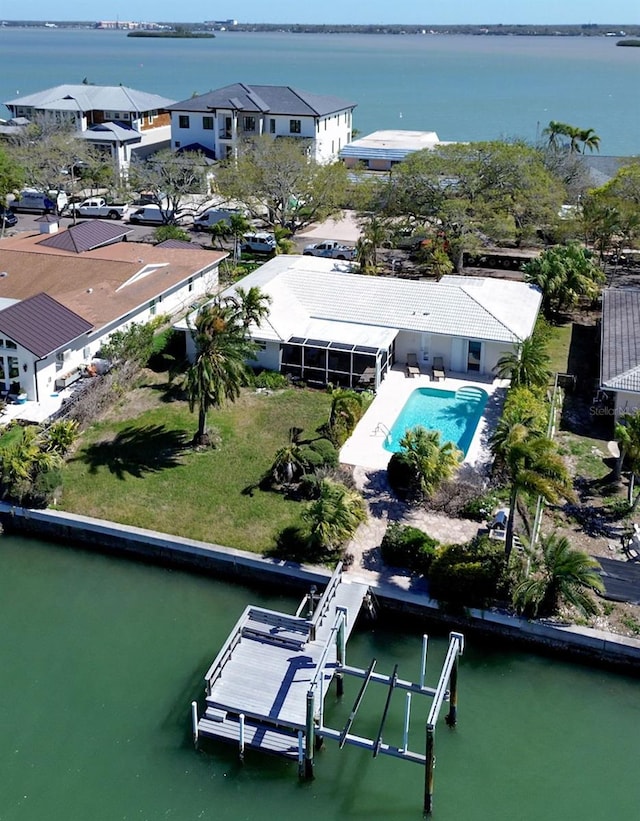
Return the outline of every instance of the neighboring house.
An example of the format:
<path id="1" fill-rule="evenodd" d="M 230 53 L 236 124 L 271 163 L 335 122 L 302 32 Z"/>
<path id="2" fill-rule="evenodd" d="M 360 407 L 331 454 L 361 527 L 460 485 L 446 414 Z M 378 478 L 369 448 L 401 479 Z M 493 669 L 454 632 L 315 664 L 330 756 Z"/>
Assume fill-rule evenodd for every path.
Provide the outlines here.
<path id="1" fill-rule="evenodd" d="M 111 158 L 119 175 L 126 174 L 133 156 L 144 157 L 160 149 L 169 147 L 171 135 L 170 116 L 167 109 L 174 101 L 160 96 L 122 86 L 78 85 L 62 85 L 4 102 L 14 117 L 30 121 L 41 119 L 74 124 L 80 138 L 88 141 Z"/>
<path id="2" fill-rule="evenodd" d="M 260 326 L 251 328 L 252 338 L 261 346 L 254 365 L 284 373 L 308 383 L 356 387 L 365 373 L 375 375 L 373 383 L 376 388 L 394 363 L 406 363 L 408 354 L 415 354 L 420 367 L 429 374 L 434 357 L 441 357 L 447 372 L 489 376 L 500 357 L 533 332 L 541 301 L 541 291 L 525 283 L 474 277 L 445 276 L 438 282 L 418 282 L 387 277 L 371 277 L 349 273 L 348 265 L 327 259 L 304 256 L 277 256 L 238 283 L 246 290 L 255 286 L 271 298 L 268 317 Z M 187 333 L 187 354 L 193 359 L 193 342 Z M 185 321 L 175 327 L 189 331 Z M 232 286 L 221 295 L 235 292 Z"/>
<path id="3" fill-rule="evenodd" d="M 336 97 L 316 94 L 285 86 L 258 85 L 254 86 L 237 83 L 168 106 L 171 116 L 171 143 L 173 149 L 183 149 L 195 144 L 213 151 L 217 160 L 236 155 L 238 143 L 245 139 L 267 134 L 274 138 L 283 137 L 299 139 L 307 143 L 310 156 L 321 164 L 336 159 L 342 147 L 352 140 L 352 114 L 355 104 Z"/>
<path id="4" fill-rule="evenodd" d="M 155 315 L 175 315 L 187 309 L 205 294 L 215 292 L 218 285 L 218 265 L 227 254 L 203 249 L 199 246 L 178 248 L 125 241 L 129 228 L 109 222 L 89 221 L 52 234 L 19 235 L 0 241 L 0 388 L 11 389 L 17 381 L 29 400 L 38 401 L 77 378 L 114 331 L 125 329 L 132 323 L 144 323 Z"/>
<path id="5" fill-rule="evenodd" d="M 600 385 L 601 390 L 613 393 L 615 400 L 615 415 L 617 420 L 621 415 L 640 409 L 640 289 L 630 288 L 618 289 L 612 288 L 603 290 L 602 301 Z"/>
<path id="6" fill-rule="evenodd" d="M 400 130 L 382 130 L 354 140 L 340 150 L 340 157 L 347 167 L 363 166 L 370 170 L 377 171 L 389 171 L 395 165 L 402 161 L 411 153 L 426 149 L 432 149 L 439 145 L 450 144 L 440 141 L 436 132 L 410 131 Z"/>

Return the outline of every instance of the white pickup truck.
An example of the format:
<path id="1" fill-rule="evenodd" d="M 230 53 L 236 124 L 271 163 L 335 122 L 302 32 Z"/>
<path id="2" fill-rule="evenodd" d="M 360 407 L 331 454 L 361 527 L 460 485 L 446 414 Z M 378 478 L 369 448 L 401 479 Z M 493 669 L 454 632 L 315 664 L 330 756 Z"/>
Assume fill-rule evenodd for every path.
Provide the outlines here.
<path id="1" fill-rule="evenodd" d="M 312 244 L 305 247 L 303 251 L 303 255 L 309 255 L 319 257 L 332 258 L 342 260 L 352 260 L 356 257 L 356 252 L 354 248 L 349 246 L 344 245 L 335 241 L 324 241 L 324 242 Z"/>
<path id="2" fill-rule="evenodd" d="M 106 218 L 115 220 L 121 219 L 129 213 L 129 206 L 125 204 L 109 204 L 103 197 L 88 198 L 79 203 L 72 203 L 68 208 L 69 212 L 74 213 L 82 217 L 87 217 Z"/>

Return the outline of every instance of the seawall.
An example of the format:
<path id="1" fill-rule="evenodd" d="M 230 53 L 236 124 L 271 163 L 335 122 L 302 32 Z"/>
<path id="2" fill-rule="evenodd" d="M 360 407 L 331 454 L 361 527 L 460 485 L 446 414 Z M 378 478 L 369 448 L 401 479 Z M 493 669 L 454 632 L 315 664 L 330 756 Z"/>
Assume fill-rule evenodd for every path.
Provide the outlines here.
<path id="1" fill-rule="evenodd" d="M 332 574 L 328 569 L 263 557 L 244 551 L 84 516 L 59 511 L 19 508 L 0 502 L 0 521 L 6 533 L 29 536 L 164 564 L 200 570 L 236 581 L 261 583 L 304 592 L 312 585 L 325 585 Z M 459 614 L 440 609 L 438 603 L 422 593 L 408 591 L 387 583 L 370 585 L 376 601 L 384 612 L 437 622 L 445 627 L 505 639 L 537 649 L 559 653 L 565 658 L 572 658 L 617 667 L 627 672 L 640 673 L 640 640 L 583 627 L 540 621 L 532 622 L 497 611 L 469 609 Z"/>

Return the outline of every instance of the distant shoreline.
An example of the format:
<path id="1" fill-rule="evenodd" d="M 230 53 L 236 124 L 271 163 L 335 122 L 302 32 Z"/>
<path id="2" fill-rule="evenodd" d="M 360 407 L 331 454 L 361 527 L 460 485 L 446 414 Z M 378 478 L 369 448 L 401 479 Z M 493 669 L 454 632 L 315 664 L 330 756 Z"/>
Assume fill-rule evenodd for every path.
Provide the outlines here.
<path id="1" fill-rule="evenodd" d="M 217 36 L 211 32 L 189 32 L 167 31 L 135 30 L 127 33 L 127 37 L 136 38 L 145 38 L 158 39 L 162 38 L 173 39 L 212 39 Z"/>
<path id="2" fill-rule="evenodd" d="M 640 36 L 640 24 L 626 24 L 522 25 L 493 24 L 471 25 L 432 25 L 427 22 L 423 24 L 364 24 L 358 25 L 336 24 L 255 23 L 230 21 L 200 22 L 154 21 L 151 25 L 156 26 L 160 25 L 187 29 L 194 34 L 222 31 L 226 33 L 243 32 L 356 34 L 361 33 L 365 34 L 428 35 L 438 34 L 483 36 L 584 37 L 606 37 L 615 38 Z M 131 28 L 124 21 L 104 28 L 94 21 L 50 21 L 4 20 L 1 28 L 91 29 L 109 31 L 125 31 L 133 36 L 179 36 L 168 32 L 159 32 L 154 28 Z"/>

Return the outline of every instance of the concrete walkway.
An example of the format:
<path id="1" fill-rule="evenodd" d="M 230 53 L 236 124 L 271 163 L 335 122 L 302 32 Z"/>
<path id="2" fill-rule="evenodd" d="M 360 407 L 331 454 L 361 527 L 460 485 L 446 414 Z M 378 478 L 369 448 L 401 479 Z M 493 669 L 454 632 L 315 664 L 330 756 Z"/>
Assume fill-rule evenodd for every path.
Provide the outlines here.
<path id="1" fill-rule="evenodd" d="M 446 515 L 430 512 L 418 507 L 411 507 L 400 501 L 392 494 L 387 483 L 385 470 L 367 470 L 356 466 L 354 473 L 355 483 L 363 495 L 368 509 L 367 521 L 360 525 L 354 537 L 346 547 L 346 552 L 355 558 L 348 571 L 349 575 L 355 579 L 365 581 L 371 584 L 388 583 L 405 590 L 426 591 L 427 586 L 424 579 L 412 576 L 407 570 L 386 567 L 381 560 L 380 546 L 388 525 L 394 521 L 418 528 L 444 544 L 461 543 L 469 540 L 478 533 L 479 527 L 477 522 L 461 519 L 456 519 Z"/>

